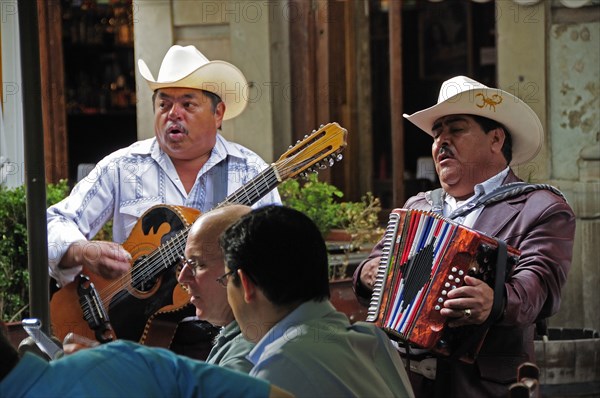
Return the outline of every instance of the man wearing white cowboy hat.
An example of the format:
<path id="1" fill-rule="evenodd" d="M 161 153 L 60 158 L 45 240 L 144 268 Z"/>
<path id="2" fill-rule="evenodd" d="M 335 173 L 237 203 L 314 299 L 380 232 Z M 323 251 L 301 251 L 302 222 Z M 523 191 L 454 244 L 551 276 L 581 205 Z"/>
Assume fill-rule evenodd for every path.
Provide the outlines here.
<path id="1" fill-rule="evenodd" d="M 516 381 L 517 367 L 525 361 L 533 361 L 533 339 L 536 323 L 556 313 L 560 304 L 561 294 L 571 263 L 575 223 L 573 211 L 557 189 L 547 185 L 522 184 L 510 167 L 528 162 L 540 151 L 543 139 L 543 130 L 538 117 L 523 101 L 502 90 L 491 88 L 465 76 L 458 76 L 443 82 L 436 105 L 405 117 L 433 138 L 432 153 L 441 189 L 421 193 L 407 200 L 405 208 L 435 211 L 464 225 L 504 241 L 521 252 L 520 258 L 503 287 L 495 291 L 483 281 L 469 276 L 464 278 L 465 285 L 450 291 L 441 312 L 447 319 L 450 328 L 466 325 L 491 325 L 474 364 L 432 356 L 422 352 L 411 361 L 411 380 L 417 396 L 503 397 L 507 395 L 509 385 Z M 358 298 L 365 302 L 370 298 L 383 245 L 380 241 L 366 261 L 359 265 L 354 276 L 354 285 Z M 430 372 L 423 372 L 418 362 L 426 357 Z M 497 311 L 491 314 L 496 292 Z"/>
<path id="2" fill-rule="evenodd" d="M 143 60 L 139 60 L 139 71 L 153 92 L 155 137 L 135 143 L 106 156 L 85 179 L 78 183 L 69 197 L 47 209 L 50 273 L 60 286 L 71 282 L 81 271 L 82 267 L 107 279 L 115 278 L 131 270 L 130 256 L 120 244 L 126 240 L 139 217 L 152 206 L 162 204 L 187 206 L 205 212 L 214 207 L 229 195 L 248 182 L 268 166 L 257 154 L 240 145 L 228 141 L 217 132 L 223 121 L 237 117 L 247 105 L 246 79 L 238 68 L 227 62 L 208 59 L 193 46 L 174 45 L 166 52 L 156 80 Z M 89 241 L 110 218 L 113 222 L 113 242 L 94 241 L 94 250 L 87 250 Z M 277 190 L 272 190 L 254 205 L 281 204 Z"/>

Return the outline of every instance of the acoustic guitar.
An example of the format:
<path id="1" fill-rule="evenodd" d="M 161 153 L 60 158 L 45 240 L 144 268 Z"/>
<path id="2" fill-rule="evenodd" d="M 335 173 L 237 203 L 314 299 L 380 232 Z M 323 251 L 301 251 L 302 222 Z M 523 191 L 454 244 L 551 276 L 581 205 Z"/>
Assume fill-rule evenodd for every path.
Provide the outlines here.
<path id="1" fill-rule="evenodd" d="M 168 347 L 180 320 L 195 313 L 195 308 L 189 301 L 189 295 L 177 281 L 180 259 L 183 255 L 190 227 L 200 214 L 198 210 L 182 206 L 158 205 L 147 210 L 138 220 L 126 241 L 122 245 L 132 256 L 132 269 L 120 278 L 108 280 L 90 272 L 84 267 L 80 276 L 54 293 L 50 302 L 50 311 L 53 334 L 62 341 L 67 334 L 72 333 L 104 343 L 118 338 L 137 341 L 143 344 Z M 218 207 L 234 203 L 252 206 L 284 180 L 331 166 L 342 157 L 341 153 L 345 147 L 347 131 L 336 123 L 330 123 L 313 132 L 288 150 L 277 160 L 246 184 L 225 199 Z"/>

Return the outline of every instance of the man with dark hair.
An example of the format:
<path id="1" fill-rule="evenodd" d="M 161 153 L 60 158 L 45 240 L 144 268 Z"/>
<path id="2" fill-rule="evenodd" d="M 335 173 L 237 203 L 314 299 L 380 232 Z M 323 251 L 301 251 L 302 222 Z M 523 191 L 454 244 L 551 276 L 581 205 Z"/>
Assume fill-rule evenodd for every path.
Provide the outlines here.
<path id="1" fill-rule="evenodd" d="M 47 209 L 49 274 L 62 287 L 74 281 L 79 282 L 82 273 L 90 277 L 98 290 L 107 285 L 115 286 L 112 280 L 126 288 L 119 277 L 130 273 L 132 285 L 152 299 L 138 302 L 145 307 L 129 313 L 133 301 L 128 294 L 112 301 L 106 310 L 117 337 L 141 341 L 145 325 L 155 326 L 147 318 L 170 306 L 183 306 L 182 302 L 171 302 L 171 297 L 184 297 L 174 279 L 176 259 L 182 254 L 174 250 L 167 257 L 172 260 L 159 275 L 152 266 L 136 261 L 149 254 L 149 248 L 166 249 L 165 243 L 184 227 L 181 217 L 208 211 L 249 182 L 269 165 L 250 149 L 225 139 L 219 131 L 224 121 L 237 117 L 247 106 L 247 96 L 244 92 L 248 84 L 244 75 L 237 67 L 225 61 L 210 60 L 193 46 L 174 45 L 164 55 L 156 80 L 143 59 L 138 61 L 139 71 L 153 93 L 154 136 L 113 152 L 100 161 L 89 175 L 78 183 L 68 197 Z M 82 321 L 76 288 L 72 285 L 52 298 L 53 330 L 61 340 L 69 332 L 76 331 L 81 334 L 87 323 L 75 324 Z M 213 331 L 201 322 L 183 322 L 170 347 L 202 345 Z M 281 202 L 278 192 L 274 190 L 256 196 L 256 206 Z M 112 242 L 93 239 L 107 221 L 112 221 Z M 136 268 L 154 275 L 142 283 L 133 274 L 132 263 L 136 263 Z M 84 331 L 87 337 L 94 334 L 91 329 L 101 330 L 97 324 Z M 72 303 L 73 307 L 64 308 L 63 302 Z M 186 309 L 181 308 L 181 318 L 185 317 Z M 185 347 L 178 352 L 194 352 Z M 157 275 L 162 277 L 161 282 L 155 283 Z M 204 354 L 193 354 L 201 360 Z"/>
<path id="2" fill-rule="evenodd" d="M 440 311 L 450 328 L 466 325 L 491 324 L 475 363 L 471 364 L 446 358 L 437 358 L 426 352 L 412 350 L 410 378 L 417 396 L 430 397 L 506 397 L 510 384 L 516 381 L 517 367 L 524 362 L 534 360 L 533 341 L 535 324 L 556 313 L 561 302 L 561 290 L 565 283 L 571 262 L 575 224 L 574 214 L 561 193 L 553 187 L 543 184 L 525 184 L 512 171 L 511 166 L 522 165 L 534 158 L 542 146 L 544 133 L 540 120 L 530 107 L 518 98 L 502 90 L 491 88 L 465 76 L 457 76 L 443 83 L 436 105 L 405 117 L 433 138 L 432 154 L 441 189 L 421 193 L 407 200 L 405 208 L 437 212 L 447 218 L 501 240 L 520 251 L 520 259 L 501 289 L 495 291 L 482 280 L 466 275 L 464 285 L 449 291 Z M 354 287 L 358 298 L 367 303 L 371 296 L 383 246 L 381 241 L 354 274 Z M 497 315 L 491 315 L 494 302 L 499 310 Z"/>
<path id="3" fill-rule="evenodd" d="M 326 245 L 316 225 L 304 214 L 284 206 L 267 206 L 252 211 L 226 230 L 221 238 L 225 261 L 225 273 L 220 277 L 227 285 L 228 300 L 245 337 L 257 344 L 248 356 L 253 365 L 250 375 L 268 380 L 300 397 L 366 396 L 389 397 L 413 396 L 399 356 L 384 333 L 374 326 L 366 323 L 351 324 L 346 316 L 334 308 L 329 300 L 328 267 Z"/>
<path id="4" fill-rule="evenodd" d="M 293 397 L 281 389 L 266 382 L 241 373 L 181 356 L 165 349 L 143 346 L 136 343 L 120 340 L 77 352 L 49 362 L 30 352 L 26 352 L 21 358 L 7 338 L 4 323 L 0 326 L 0 397 L 130 397 L 134 396 L 153 397 L 219 397 L 226 398 L 234 396 L 255 397 Z"/>
<path id="5" fill-rule="evenodd" d="M 190 207 L 205 212 L 211 209 L 254 177 L 268 166 L 256 153 L 238 144 L 228 141 L 219 133 L 222 123 L 240 115 L 247 106 L 247 97 L 243 92 L 248 84 L 244 75 L 236 66 L 224 61 L 210 60 L 195 47 L 174 45 L 164 55 L 156 80 L 143 59 L 138 61 L 139 71 L 153 93 L 154 125 L 154 137 L 134 143 L 107 156 L 99 162 L 89 176 L 78 183 L 69 197 L 47 210 L 50 275 L 61 285 L 71 282 L 80 274 L 83 265 L 89 271 L 106 279 L 113 279 L 131 270 L 130 254 L 120 245 L 127 239 L 140 216 L 154 205 L 166 204 Z M 112 220 L 113 242 L 90 241 L 108 220 Z M 277 190 L 272 190 L 256 204 L 281 203 Z"/>

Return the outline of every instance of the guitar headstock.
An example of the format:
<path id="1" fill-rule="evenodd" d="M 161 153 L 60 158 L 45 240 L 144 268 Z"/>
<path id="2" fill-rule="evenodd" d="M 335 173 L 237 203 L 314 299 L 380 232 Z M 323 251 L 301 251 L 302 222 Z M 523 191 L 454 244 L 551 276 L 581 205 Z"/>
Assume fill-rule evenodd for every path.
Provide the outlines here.
<path id="1" fill-rule="evenodd" d="M 346 138 L 347 134 L 347 130 L 343 128 L 337 123 L 333 122 L 323 126 L 316 130 L 293 146 L 280 157 L 273 165 L 276 169 L 280 181 L 297 176 L 299 174 L 326 168 L 333 165 L 335 161 L 343 159 L 341 153 L 347 145 Z"/>

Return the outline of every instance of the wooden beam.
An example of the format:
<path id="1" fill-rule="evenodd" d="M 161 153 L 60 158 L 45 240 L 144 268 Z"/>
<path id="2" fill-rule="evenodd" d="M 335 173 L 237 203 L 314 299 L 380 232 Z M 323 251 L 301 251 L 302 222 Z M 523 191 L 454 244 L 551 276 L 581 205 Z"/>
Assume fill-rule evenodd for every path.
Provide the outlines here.
<path id="1" fill-rule="evenodd" d="M 45 144 L 44 149 L 46 181 L 55 183 L 60 179 L 68 179 L 68 156 L 66 122 L 66 113 L 64 89 L 64 77 L 62 39 L 62 8 L 59 0 L 37 0 L 40 50 L 40 62 L 42 109 L 42 118 Z"/>
<path id="2" fill-rule="evenodd" d="M 317 126 L 315 99 L 316 94 L 315 83 L 315 56 L 314 33 L 315 28 L 314 11 L 311 2 L 304 0 L 290 0 L 290 9 L 294 11 L 295 18 L 290 22 L 290 69 L 292 85 L 290 95 L 292 106 L 292 138 L 294 143 Z"/>
<path id="3" fill-rule="evenodd" d="M 392 177 L 393 181 L 392 194 L 393 207 L 400 207 L 405 203 L 404 182 L 404 136 L 402 110 L 403 109 L 402 92 L 403 85 L 402 78 L 402 1 L 389 1 L 389 12 L 388 16 L 389 24 L 389 51 L 390 73 L 390 103 L 391 125 L 392 165 Z"/>

